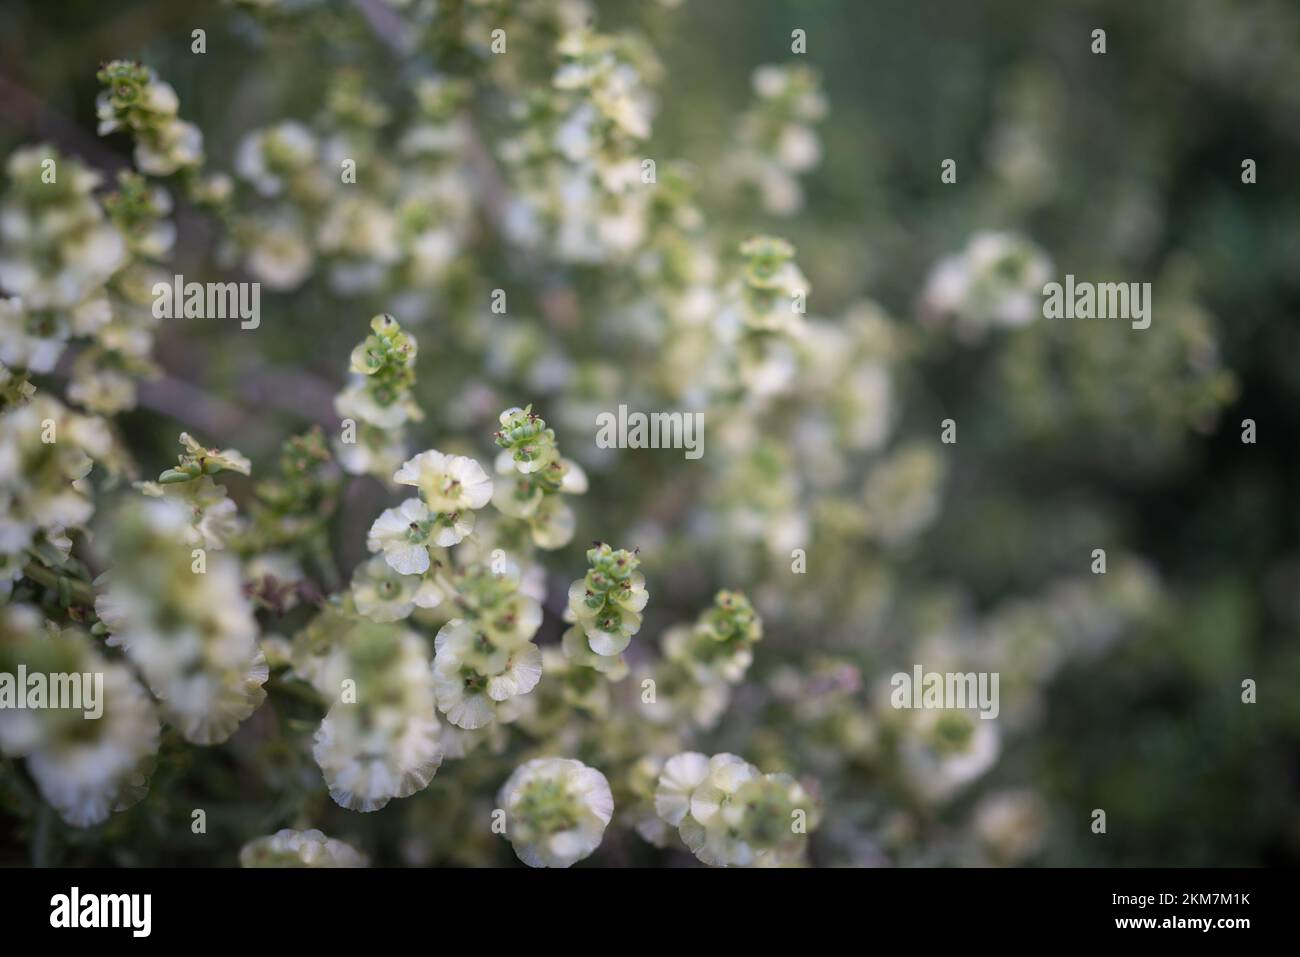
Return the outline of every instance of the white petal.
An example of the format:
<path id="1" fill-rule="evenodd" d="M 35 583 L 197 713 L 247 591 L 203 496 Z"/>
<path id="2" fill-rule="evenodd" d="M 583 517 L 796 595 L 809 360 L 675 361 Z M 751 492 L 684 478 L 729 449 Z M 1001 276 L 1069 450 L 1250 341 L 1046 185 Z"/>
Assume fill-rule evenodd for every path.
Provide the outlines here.
<path id="1" fill-rule="evenodd" d="M 390 567 L 401 575 L 421 575 L 428 570 L 430 563 L 427 548 L 422 544 L 408 544 L 404 546 L 389 546 L 384 553 L 384 557 Z"/>

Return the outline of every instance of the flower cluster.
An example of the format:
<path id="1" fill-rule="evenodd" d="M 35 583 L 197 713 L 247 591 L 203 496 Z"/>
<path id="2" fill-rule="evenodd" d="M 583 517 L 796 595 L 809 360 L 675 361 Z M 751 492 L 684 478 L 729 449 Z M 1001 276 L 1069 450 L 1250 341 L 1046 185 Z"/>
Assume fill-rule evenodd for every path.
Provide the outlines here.
<path id="1" fill-rule="evenodd" d="M 753 71 L 752 85 L 758 101 L 740 119 L 737 138 L 738 146 L 733 167 L 738 180 L 754 187 L 765 210 L 771 214 L 785 216 L 798 212 L 803 205 L 803 191 L 797 177 L 815 167 L 821 160 L 821 145 L 812 125 L 825 117 L 827 106 L 817 73 L 807 66 L 798 64 L 786 66 L 764 65 Z"/>
<path id="2" fill-rule="evenodd" d="M 809 283 L 794 261 L 795 249 L 789 242 L 778 237 L 760 235 L 744 240 L 739 249 L 744 262 L 740 278 L 741 306 L 741 320 L 745 328 L 756 331 L 777 332 L 790 332 L 798 330 L 805 300 L 809 292 Z"/>
<path id="3" fill-rule="evenodd" d="M 203 163 L 203 136 L 197 126 L 178 118 L 179 99 L 171 84 L 160 81 L 153 72 L 140 64 L 128 61 L 116 60 L 102 66 L 96 77 L 104 87 L 96 103 L 100 136 L 122 129 L 129 131 L 135 139 L 135 161 L 140 170 L 151 175 L 166 176 L 181 171 L 196 171 Z"/>
<path id="4" fill-rule="evenodd" d="M 248 133 L 239 144 L 235 161 L 239 205 L 250 209 L 232 217 L 233 234 L 249 271 L 273 288 L 293 291 L 319 270 L 325 273 L 332 292 L 350 297 L 386 288 L 394 289 L 403 308 L 422 315 L 435 307 L 431 291 L 452 271 L 472 221 L 473 206 L 462 162 L 471 142 L 459 110 L 468 92 L 464 80 L 438 75 L 423 75 L 413 85 L 416 103 L 411 122 L 404 128 L 392 126 L 392 111 L 366 89 L 360 71 L 340 70 L 326 87 L 322 113 L 314 121 L 284 120 Z"/>
<path id="5" fill-rule="evenodd" d="M 68 535 L 88 524 L 95 510 L 88 475 L 97 462 L 119 471 L 125 467 L 112 434 L 101 419 L 72 412 L 56 399 L 42 394 L 0 416 L 0 597 L 7 596 L 29 560 L 34 557 L 48 567 L 61 567 L 73 544 Z"/>
<path id="6" fill-rule="evenodd" d="M 552 78 L 553 93 L 520 99 L 515 111 L 522 122 L 520 132 L 504 149 L 505 160 L 510 164 L 515 192 L 505 225 L 512 240 L 529 249 L 547 241 L 561 259 L 580 262 L 600 262 L 629 255 L 645 239 L 647 215 L 651 194 L 638 144 L 649 137 L 653 103 L 646 84 L 657 76 L 659 67 L 648 49 L 628 36 L 610 36 L 583 27 L 563 33 L 555 46 L 560 63 Z"/>
<path id="7" fill-rule="evenodd" d="M 636 553 L 614 548 L 605 543 L 596 543 L 587 553 L 589 569 L 585 577 L 572 583 L 569 589 L 566 619 L 576 623 L 565 632 L 562 643 L 565 655 L 576 663 L 606 674 L 613 680 L 620 680 L 628 671 L 621 655 L 641 625 L 641 616 L 649 597 Z"/>
<path id="8" fill-rule="evenodd" d="M 796 249 L 787 240 L 774 236 L 756 234 L 739 245 L 741 261 L 733 279 L 724 288 L 713 331 L 722 348 L 710 351 L 715 355 L 714 368 L 706 373 L 706 380 L 720 405 L 748 412 L 762 408 L 778 396 L 790 393 L 800 378 L 799 342 L 806 334 L 805 314 L 811 286 L 794 259 Z M 737 448 L 759 444 L 755 436 L 723 435 L 723 439 Z M 728 425 L 729 433 L 754 426 L 748 415 L 736 415 Z"/>
<path id="9" fill-rule="evenodd" d="M 92 410 L 108 415 L 132 408 L 136 402 L 135 381 L 154 378 L 159 370 L 150 356 L 157 319 L 153 311 L 153 285 L 161 276 L 156 264 L 171 255 L 177 227 L 169 217 L 173 207 L 170 194 L 160 186 L 152 185 L 137 173 L 125 169 L 118 174 L 118 188 L 104 197 L 103 206 L 125 243 L 130 258 L 110 282 L 103 297 L 97 297 L 95 307 L 82 307 L 94 316 L 93 329 L 82 324 L 73 334 L 90 336 L 90 344 L 78 353 L 72 367 L 68 398 Z"/>
<path id="10" fill-rule="evenodd" d="M 608 781 L 601 772 L 576 760 L 559 758 L 539 758 L 527 762 L 516 769 L 502 787 L 497 801 L 505 813 L 506 834 L 520 860 L 532 867 L 568 867 L 589 856 L 601 843 L 605 829 L 613 816 L 614 804 Z"/>
<path id="11" fill-rule="evenodd" d="M 372 331 L 351 353 L 349 384 L 335 399 L 335 410 L 344 420 L 344 429 L 334 446 L 340 465 L 351 474 L 371 474 L 387 481 L 406 456 L 405 425 L 423 420 L 423 414 L 410 393 L 415 381 L 416 342 L 388 313 L 374 316 L 370 323 Z"/>
<path id="12" fill-rule="evenodd" d="M 169 254 L 176 231 L 168 218 L 172 201 L 164 190 L 148 187 L 135 172 L 120 172 L 117 189 L 98 201 L 93 192 L 101 183 L 100 175 L 46 145 L 15 150 L 6 167 L 12 185 L 0 210 L 0 233 L 5 251 L 0 254 L 0 289 L 13 296 L 0 301 L 0 363 L 20 372 L 49 373 L 71 339 L 90 340 L 72 364 L 68 398 L 93 411 L 111 415 L 135 406 L 135 380 L 151 377 L 157 371 L 149 356 L 155 319 L 150 308 L 152 285 L 159 275 L 149 262 Z"/>
<path id="13" fill-rule="evenodd" d="M 5 165 L 10 184 L 0 214 L 0 235 L 4 240 L 4 251 L 0 255 L 0 287 L 22 301 L 7 303 L 4 338 L 0 358 L 7 365 L 45 373 L 52 369 L 69 334 L 87 335 L 104 320 L 102 299 L 96 295 L 128 259 L 127 244 L 93 194 L 102 181 L 101 175 L 44 144 L 15 149 Z"/>
<path id="14" fill-rule="evenodd" d="M 731 702 L 731 686 L 742 680 L 753 659 L 753 646 L 763 635 L 762 621 L 746 597 L 738 592 L 722 590 L 716 594 L 712 606 L 702 612 L 694 623 L 676 625 L 666 630 L 661 637 L 662 657 L 651 665 L 639 667 L 634 677 L 636 684 L 643 686 L 648 680 L 656 691 L 651 700 L 641 699 L 638 713 L 656 726 L 708 729 L 714 727 Z"/>
<path id="15" fill-rule="evenodd" d="M 758 768 L 733 754 L 723 753 L 709 757 L 697 752 L 681 752 L 665 761 L 654 796 L 656 812 L 665 823 L 678 829 L 679 836 L 701 862 L 714 866 L 796 866 L 804 861 L 808 833 L 819 824 L 820 812 L 814 800 L 795 779 L 784 773 L 762 774 Z"/>
<path id="16" fill-rule="evenodd" d="M 498 483 L 492 502 L 502 513 L 526 522 L 533 544 L 540 548 L 550 550 L 563 547 L 572 539 L 577 522 L 571 508 L 560 499 L 560 494 L 583 494 L 587 489 L 587 477 L 578 465 L 560 455 L 554 431 L 529 406 L 524 408 L 513 407 L 502 412 L 499 418 L 501 429 L 494 434 L 496 444 L 502 448 L 495 465 L 498 474 L 511 476 L 511 480 Z"/>
<path id="17" fill-rule="evenodd" d="M 226 487 L 215 483 L 211 476 L 225 470 L 244 475 L 251 474 L 251 462 L 235 449 L 218 450 L 204 447 L 187 433 L 181 433 L 179 439 L 184 451 L 178 458 L 177 465 L 162 472 L 157 481 L 140 483 L 139 488 L 148 496 L 173 501 L 183 506 L 190 516 L 190 528 L 185 535 L 185 545 L 219 550 L 228 546 L 243 527 L 234 502 L 228 498 Z"/>
<path id="18" fill-rule="evenodd" d="M 121 504 L 113 513 L 107 537 L 114 559 L 107 584 L 94 607 L 111 636 L 108 645 L 122 648 L 159 699 L 163 715 L 192 743 L 206 745 L 223 743 L 264 700 L 269 667 L 257 642 L 259 631 L 250 602 L 244 594 L 240 563 L 227 553 L 193 546 L 209 533 L 194 520 L 193 512 L 171 497 L 133 499 Z"/>
<path id="19" fill-rule="evenodd" d="M 314 638 L 335 633 L 335 641 L 326 646 L 324 659 L 295 666 L 331 704 L 315 734 L 312 752 L 335 802 L 351 810 L 369 812 L 382 809 L 394 798 L 405 798 L 427 787 L 443 761 L 444 753 L 435 709 L 434 680 L 430 671 L 427 644 L 419 635 L 398 625 L 376 624 L 328 607 Z M 316 642 L 308 638 L 305 647 L 311 651 Z"/>
<path id="20" fill-rule="evenodd" d="M 753 646 L 763 635 L 762 620 L 743 593 L 723 590 L 716 594 L 712 606 L 700 614 L 695 624 L 688 626 L 678 626 L 665 633 L 662 640 L 665 659 L 686 669 L 696 682 L 702 685 L 724 682 L 735 684 L 741 682 L 753 659 Z"/>
<path id="21" fill-rule="evenodd" d="M 518 579 L 476 563 L 457 576 L 454 588 L 458 615 L 440 629 L 435 640 L 434 678 L 439 708 L 451 723 L 468 731 L 483 728 L 497 719 L 501 704 L 533 691 L 542 675 L 542 652 L 531 640 L 542 623 L 542 609 L 536 600 L 520 590 Z"/>
<path id="22" fill-rule="evenodd" d="M 1052 274 L 1052 262 L 1040 248 L 1024 237 L 1004 232 L 981 232 L 972 237 L 963 251 L 943 259 L 932 269 L 923 293 L 922 314 L 932 322 L 952 322 L 958 337 L 968 341 L 978 341 L 992 328 L 1016 328 L 1028 325 L 1041 315 L 1042 291 Z"/>
<path id="23" fill-rule="evenodd" d="M 358 566 L 354 572 L 350 588 L 351 597 L 358 613 L 369 620 L 381 623 L 398 621 L 409 617 L 416 608 L 436 608 L 443 600 L 442 588 L 433 577 L 423 577 L 420 573 L 406 574 L 393 568 L 387 555 L 377 555 Z"/>
<path id="24" fill-rule="evenodd" d="M 157 710 L 130 670 L 120 662 L 106 660 L 79 628 L 58 629 L 30 605 L 13 604 L 0 608 L 0 671 L 12 677 L 22 665 L 31 673 L 74 675 L 103 682 L 98 691 L 100 714 L 91 720 L 81 709 L 51 706 L 24 709 L 0 708 L 0 754 L 23 758 L 43 798 L 73 827 L 89 827 L 105 821 L 115 811 L 125 810 L 146 796 L 158 749 L 160 728 Z"/>
<path id="25" fill-rule="evenodd" d="M 303 831 L 286 828 L 268 836 L 258 838 L 245 844 L 239 853 L 239 866 L 247 868 L 330 868 L 363 867 L 367 864 L 366 857 L 350 845 L 342 841 L 328 837 L 315 828 Z"/>
<path id="26" fill-rule="evenodd" d="M 72 337 L 95 337 L 113 318 L 105 284 L 128 262 L 127 245 L 92 193 L 101 181 L 101 176 L 46 145 L 16 149 L 5 166 L 11 185 L 0 208 L 0 289 L 8 298 L 0 297 L 0 363 L 22 396 L 28 373 L 50 373 Z M 91 397 L 83 359 L 75 381 L 83 387 L 75 398 L 82 402 Z M 108 412 L 116 412 L 131 402 L 102 402 Z"/>
<path id="27" fill-rule="evenodd" d="M 386 511 L 372 526 L 368 546 L 373 550 L 382 550 L 386 561 L 396 570 L 404 574 L 421 574 L 429 567 L 427 547 L 446 548 L 461 542 L 474 530 L 476 511 L 486 506 L 492 498 L 494 482 L 479 462 L 467 457 L 427 450 L 407 461 L 393 476 L 393 481 L 400 485 L 416 487 L 420 498 L 406 500 L 399 508 Z"/>
<path id="28" fill-rule="evenodd" d="M 438 582 L 435 569 L 444 563 L 431 557 L 430 549 L 440 551 L 462 542 L 474 530 L 476 510 L 488 505 L 494 484 L 480 464 L 471 458 L 428 450 L 407 461 L 392 477 L 397 484 L 417 487 L 419 495 L 383 512 L 371 526 L 367 540 L 368 549 L 379 554 L 359 570 L 352 589 L 360 613 L 377 621 L 389 621 L 408 616 L 415 606 L 431 608 L 440 603 L 447 581 Z"/>

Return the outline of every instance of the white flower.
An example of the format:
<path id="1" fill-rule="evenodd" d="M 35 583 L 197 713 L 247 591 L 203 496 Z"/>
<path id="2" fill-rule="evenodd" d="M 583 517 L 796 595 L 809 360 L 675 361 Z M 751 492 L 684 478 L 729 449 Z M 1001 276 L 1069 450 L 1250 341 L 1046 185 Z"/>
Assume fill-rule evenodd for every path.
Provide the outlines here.
<path id="1" fill-rule="evenodd" d="M 342 653 L 330 656 L 320 671 L 318 687 L 330 694 L 340 696 L 330 708 L 315 735 L 313 753 L 336 804 L 354 811 L 371 812 L 384 807 L 391 799 L 406 797 L 426 787 L 442 763 L 441 729 L 436 716 L 432 679 L 424 640 L 413 632 L 382 625 L 365 624 L 353 627 L 342 637 Z M 355 700 L 339 695 L 346 679 L 354 682 Z"/>
<path id="2" fill-rule="evenodd" d="M 510 643 L 493 645 L 482 635 L 476 634 L 468 622 L 456 618 L 442 627 L 435 640 L 434 682 L 439 708 L 454 725 L 469 730 L 484 727 L 496 718 L 497 703 L 531 692 L 541 678 L 542 658 L 540 649 L 525 638 Z"/>
<path id="3" fill-rule="evenodd" d="M 204 475 L 188 482 L 162 484 L 154 482 L 139 483 L 138 487 L 147 496 L 175 501 L 184 506 L 192 516 L 191 527 L 185 535 L 185 541 L 192 546 L 215 550 L 224 549 L 230 541 L 242 531 L 243 523 L 238 516 L 235 502 L 227 497 L 225 486 L 216 484 L 210 476 Z"/>
<path id="4" fill-rule="evenodd" d="M 402 573 L 385 560 L 386 556 L 375 556 L 356 570 L 351 587 L 352 596 L 358 612 L 373 621 L 382 623 L 400 620 L 409 616 L 415 607 L 426 608 L 436 607 L 442 601 L 442 594 L 435 582 Z"/>
<path id="5" fill-rule="evenodd" d="M 434 684 L 438 707 L 452 724 L 468 730 L 484 727 L 495 719 L 493 700 L 486 695 L 486 678 L 467 662 L 475 638 L 467 623 L 458 619 L 449 622 L 440 629 L 435 639 Z"/>
<path id="6" fill-rule="evenodd" d="M 564 632 L 561 643 L 562 652 L 567 659 L 577 665 L 593 669 L 608 676 L 611 681 L 621 681 L 628 672 L 628 668 L 621 654 L 603 655 L 594 651 L 589 643 L 587 632 L 575 625 Z"/>
<path id="7" fill-rule="evenodd" d="M 109 644 L 122 647 L 142 673 L 165 715 L 193 744 L 223 743 L 264 699 L 269 667 L 257 644 L 258 625 L 244 591 L 240 563 L 220 550 L 207 553 L 205 574 L 193 573 L 188 536 L 191 532 L 189 512 L 173 498 L 144 498 L 120 508 L 110 537 L 114 559 L 110 580 L 95 606 L 112 633 Z"/>
<path id="8" fill-rule="evenodd" d="M 690 811 L 690 797 L 707 779 L 710 765 L 708 757 L 698 752 L 685 752 L 668 759 L 660 776 L 654 799 L 656 811 L 664 821 L 673 826 L 678 826 Z"/>
<path id="9" fill-rule="evenodd" d="M 443 754 L 439 739 L 440 727 L 430 708 L 427 714 L 409 713 L 402 709 L 381 709 L 369 724 L 359 721 L 360 710 L 357 706 L 337 704 L 330 709 L 315 735 L 312 754 L 323 774 L 333 800 L 341 806 L 354 811 L 371 812 L 384 808 L 391 799 L 407 797 L 426 787 L 442 763 Z"/>
<path id="10" fill-rule="evenodd" d="M 908 713 L 915 715 L 915 722 L 901 741 L 900 750 L 904 771 L 913 788 L 928 801 L 941 802 L 953 796 L 990 769 L 1000 755 L 1000 736 L 994 721 L 982 719 L 978 712 L 949 709 L 929 709 Z"/>
<path id="11" fill-rule="evenodd" d="M 530 518 L 530 530 L 533 541 L 540 549 L 551 550 L 561 548 L 572 540 L 576 529 L 576 518 L 572 509 L 556 496 L 544 496 Z"/>
<path id="12" fill-rule="evenodd" d="M 354 376 L 347 386 L 335 398 L 335 410 L 342 417 L 356 419 L 384 430 L 395 429 L 412 419 L 412 407 L 409 402 L 398 401 L 382 404 L 376 400 L 366 379 L 362 376 Z"/>
<path id="13" fill-rule="evenodd" d="M 482 508 L 492 499 L 493 481 L 478 462 L 468 457 L 443 454 L 435 450 L 428 450 L 407 461 L 394 475 L 394 482 L 417 487 L 431 511 L 447 514 Z"/>
<path id="14" fill-rule="evenodd" d="M 318 151 L 316 136 L 303 124 L 290 120 L 267 129 L 251 132 L 240 142 L 235 155 L 235 171 L 239 176 L 253 185 L 262 196 L 276 196 L 284 190 L 284 177 L 292 175 L 315 161 Z"/>
<path id="15" fill-rule="evenodd" d="M 931 271 L 922 298 L 922 316 L 932 321 L 950 318 L 955 320 L 958 336 L 969 341 L 977 341 L 992 327 L 1021 327 L 1029 324 L 1041 315 L 1042 290 L 1052 271 L 1052 261 L 1039 247 L 1017 234 L 1000 232 L 980 232 L 972 237 L 963 251 L 940 260 Z"/>
<path id="16" fill-rule="evenodd" d="M 514 771 L 499 792 L 498 801 L 506 813 L 507 836 L 520 860 L 532 867 L 568 867 L 592 854 L 601 843 L 605 829 L 612 817 L 614 805 L 608 781 L 602 773 L 575 760 L 559 758 L 540 758 L 526 762 Z"/>
<path id="17" fill-rule="evenodd" d="M 802 172 L 810 170 L 820 162 L 821 154 L 820 144 L 815 132 L 808 127 L 798 124 L 788 124 L 782 131 L 777 147 L 777 155 L 781 163 L 788 169 L 795 172 Z"/>
<path id="18" fill-rule="evenodd" d="M 275 290 L 291 290 L 297 288 L 311 272 L 314 264 L 314 253 L 299 229 L 291 221 L 260 223 L 255 232 L 255 238 L 247 254 L 247 268 L 252 274 Z"/>
<path id="19" fill-rule="evenodd" d="M 366 867 L 366 857 L 345 842 L 329 838 L 317 829 L 301 831 L 286 828 L 266 837 L 259 838 L 245 844 L 238 855 L 241 867 L 283 867 L 322 868 Z"/>
<path id="20" fill-rule="evenodd" d="M 368 533 L 367 547 L 371 552 L 382 551 L 384 560 L 396 571 L 403 575 L 421 575 L 429 569 L 430 561 L 426 544 L 429 536 L 429 511 L 418 497 L 405 500 L 399 507 L 385 510 L 372 525 Z"/>
<path id="21" fill-rule="evenodd" d="M 708 758 L 697 752 L 685 752 L 668 759 L 663 766 L 654 795 L 655 812 L 665 823 L 677 827 L 681 838 L 700 861 L 711 866 L 783 866 L 802 862 L 807 830 L 816 826 L 819 812 L 812 797 L 789 774 L 762 774 L 756 767 L 735 755 L 724 753 Z"/>
<path id="22" fill-rule="evenodd" d="M 0 299 L 0 361 L 7 366 L 39 373 L 46 373 L 52 370 L 65 348 L 68 330 L 64 323 L 53 323 L 47 330 L 40 332 L 30 331 L 22 300 L 16 297 Z"/>
<path id="23" fill-rule="evenodd" d="M 389 476 L 400 466 L 406 455 L 406 444 L 403 435 L 377 430 L 359 432 L 355 443 L 346 443 L 336 436 L 332 443 L 332 448 L 342 469 L 350 474 L 357 475 L 368 474 L 378 476 Z M 335 399 L 336 411 L 344 397 L 341 393 Z M 340 416 L 349 417 L 345 412 L 339 411 Z"/>
<path id="24" fill-rule="evenodd" d="M 158 176 L 170 175 L 179 169 L 198 166 L 203 160 L 203 137 L 198 127 L 189 122 L 174 118 L 157 130 L 157 144 L 148 144 L 142 140 L 137 143 L 135 150 L 136 163 L 142 172 Z M 155 88 L 167 84 L 157 84 Z"/>
<path id="25" fill-rule="evenodd" d="M 502 701 L 531 692 L 539 681 L 542 673 L 542 655 L 540 649 L 530 641 L 508 655 L 503 671 L 489 679 L 487 686 L 488 696 L 496 701 Z"/>
<path id="26" fill-rule="evenodd" d="M 103 822 L 115 811 L 126 810 L 145 796 L 159 739 L 159 724 L 156 707 L 128 670 L 118 665 L 100 664 L 104 678 L 104 715 L 96 721 L 79 720 L 85 733 L 71 734 L 64 740 L 48 742 L 29 755 L 26 763 L 43 796 L 71 826 L 86 827 Z"/>
<path id="27" fill-rule="evenodd" d="M 475 513 L 467 510 L 445 514 L 432 514 L 419 498 L 405 500 L 399 508 L 386 510 L 371 527 L 367 543 L 368 549 L 372 551 L 382 550 L 389 565 L 402 574 L 423 574 L 429 567 L 428 544 L 446 548 L 459 543 L 472 533 L 475 523 Z"/>
<path id="28" fill-rule="evenodd" d="M 1036 853 L 1042 846 L 1047 819 L 1046 808 L 1037 794 L 1029 790 L 1008 790 L 988 795 L 976 806 L 973 817 L 974 830 L 997 862 L 1007 864 L 1016 864 Z"/>
<path id="29" fill-rule="evenodd" d="M 0 709 L 0 754 L 26 758 L 27 767 L 43 798 L 73 827 L 89 827 L 105 821 L 112 813 L 132 806 L 145 795 L 159 744 L 160 726 L 156 707 L 127 667 L 101 659 L 82 634 L 71 630 L 54 634 L 44 633 L 41 613 L 28 605 L 10 605 L 0 608 L 0 658 L 24 661 L 31 667 L 44 656 L 70 663 L 62 667 L 90 676 L 97 686 L 101 715 L 88 719 L 83 711 L 58 709 Z"/>

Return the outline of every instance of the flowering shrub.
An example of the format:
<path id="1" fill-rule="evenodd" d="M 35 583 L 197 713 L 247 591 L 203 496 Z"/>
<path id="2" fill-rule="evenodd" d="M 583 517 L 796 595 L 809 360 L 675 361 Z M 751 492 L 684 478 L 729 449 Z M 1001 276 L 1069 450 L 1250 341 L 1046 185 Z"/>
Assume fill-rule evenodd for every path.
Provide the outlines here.
<path id="1" fill-rule="evenodd" d="M 862 123 L 842 68 L 864 58 L 828 35 L 772 64 L 747 57 L 736 103 L 706 64 L 678 63 L 680 30 L 708 28 L 703 2 L 639 4 L 607 20 L 588 0 L 233 2 L 189 49 L 77 67 L 99 90 L 81 106 L 101 140 L 51 133 L 6 146 L 0 236 L 0 673 L 102 674 L 102 716 L 90 721 L 63 705 L 0 709 L 0 812 L 13 822 L 3 861 L 284 866 L 695 863 L 712 866 L 1081 863 L 1199 863 L 1246 845 L 1213 828 L 1185 852 L 1129 835 L 1089 846 L 1088 814 L 1164 784 L 1116 743 L 1133 734 L 1174 778 L 1209 759 L 1169 744 L 1174 720 L 1233 723 L 1242 681 L 1296 670 L 1247 639 L 1256 578 L 1285 595 L 1296 575 L 1247 506 L 1223 506 L 1258 539 L 1247 575 L 1199 552 L 1240 543 L 1195 504 L 1197 467 L 1256 452 L 1236 436 L 1244 383 L 1213 273 L 1218 227 L 1162 220 L 1153 171 L 1188 163 L 1177 137 L 1145 144 L 1159 155 L 1079 195 L 1117 218 L 1097 225 L 1050 171 L 1112 175 L 1075 167 L 1061 84 L 980 76 L 984 145 L 954 138 L 960 179 L 941 180 L 940 159 L 890 153 L 889 112 Z M 1045 319 L 1043 288 L 1070 269 L 1113 270 L 1155 276 L 1157 312 L 1149 328 Z M 895 686 L 917 664 L 923 673 L 996 676 L 995 700 L 933 706 Z M 1291 494 L 1259 469 L 1222 484 L 1224 498 Z M 1270 776 L 1249 819 L 1262 847 L 1284 788 Z M 1282 752 L 1286 723 L 1269 712 L 1254 743 L 1265 758 Z M 599 415 L 628 424 L 627 408 L 652 413 L 609 442 L 595 440 Z M 1285 127 L 1290 101 L 1249 84 L 1258 108 Z M 769 11 L 755 20 L 786 49 L 792 26 Z M 1294 625 L 1295 602 L 1282 597 L 1266 613 Z M 1214 61 L 1231 78 L 1251 67 L 1240 55 Z M 1232 736 L 1203 745 L 1236 762 Z M 925 191 L 953 198 L 940 216 Z"/>

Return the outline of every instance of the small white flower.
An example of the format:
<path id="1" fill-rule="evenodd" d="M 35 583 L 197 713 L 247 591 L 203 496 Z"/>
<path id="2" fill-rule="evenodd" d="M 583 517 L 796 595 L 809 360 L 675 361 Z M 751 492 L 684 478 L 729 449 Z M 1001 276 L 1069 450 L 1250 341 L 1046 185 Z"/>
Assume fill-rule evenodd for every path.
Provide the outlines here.
<path id="1" fill-rule="evenodd" d="M 513 697 L 531 692 L 539 681 L 542 673 L 542 655 L 540 649 L 529 641 L 521 647 L 511 652 L 501 673 L 489 679 L 487 686 L 488 695 L 495 701 L 503 701 Z"/>
<path id="2" fill-rule="evenodd" d="M 982 719 L 978 712 L 952 709 L 928 709 L 909 713 L 914 715 L 914 722 L 902 740 L 899 749 L 905 775 L 915 790 L 928 801 L 941 802 L 948 800 L 988 771 L 997 761 L 1001 748 L 996 722 Z"/>
<path id="3" fill-rule="evenodd" d="M 685 752 L 668 759 L 660 776 L 654 799 L 656 811 L 664 821 L 673 826 L 679 826 L 690 810 L 690 799 L 695 790 L 705 782 L 709 773 L 709 758 L 700 752 Z"/>
<path id="4" fill-rule="evenodd" d="M 429 537 L 429 510 L 419 498 L 405 500 L 399 507 L 385 510 L 372 525 L 368 534 L 367 547 L 371 552 L 382 551 L 384 559 L 394 570 L 403 575 L 422 575 L 429 569 L 430 561 L 426 544 Z"/>
<path id="5" fill-rule="evenodd" d="M 364 867 L 367 863 L 366 857 L 345 842 L 329 838 L 317 829 L 301 831 L 286 828 L 266 837 L 258 838 L 244 845 L 239 854 L 240 867 L 320 868 Z"/>
<path id="6" fill-rule="evenodd" d="M 260 224 L 255 233 L 255 239 L 247 254 L 247 268 L 252 274 L 275 290 L 291 290 L 297 288 L 311 272 L 314 264 L 314 253 L 301 232 L 292 222 L 278 221 Z"/>
<path id="7" fill-rule="evenodd" d="M 382 623 L 400 620 L 409 616 L 415 607 L 426 608 L 436 607 L 442 601 L 442 594 L 435 582 L 402 573 L 392 568 L 385 556 L 375 556 L 356 570 L 351 589 L 358 613 L 373 621 Z"/>
<path id="8" fill-rule="evenodd" d="M 493 481 L 478 462 L 465 456 L 448 455 L 434 450 L 428 450 L 407 461 L 394 475 L 394 481 L 400 484 L 415 486 L 431 511 L 447 514 L 482 508 L 492 499 Z"/>

